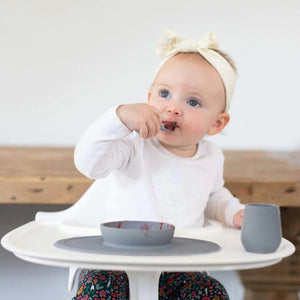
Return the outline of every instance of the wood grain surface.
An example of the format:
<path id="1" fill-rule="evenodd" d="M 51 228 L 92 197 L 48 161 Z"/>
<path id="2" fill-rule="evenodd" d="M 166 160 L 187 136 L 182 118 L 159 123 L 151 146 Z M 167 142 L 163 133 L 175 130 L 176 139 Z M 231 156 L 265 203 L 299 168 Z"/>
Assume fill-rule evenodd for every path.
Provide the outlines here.
<path id="1" fill-rule="evenodd" d="M 75 203 L 88 188 L 93 181 L 80 174 L 74 166 L 72 148 L 42 148 L 36 147 L 32 148 L 20 147 L 0 147 L 0 203 L 24 203 L 69 204 Z M 290 153 L 278 153 L 258 151 L 225 151 L 225 158 L 224 175 L 226 187 L 244 203 L 256 202 L 269 203 L 276 203 L 282 206 L 293 207 L 300 207 L 300 152 Z"/>

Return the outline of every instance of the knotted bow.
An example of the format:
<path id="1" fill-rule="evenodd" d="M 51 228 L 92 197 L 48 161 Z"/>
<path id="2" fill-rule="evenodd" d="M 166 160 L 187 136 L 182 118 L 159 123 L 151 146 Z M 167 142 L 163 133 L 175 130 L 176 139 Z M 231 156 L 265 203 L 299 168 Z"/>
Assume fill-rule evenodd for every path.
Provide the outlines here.
<path id="1" fill-rule="evenodd" d="M 174 55 L 178 52 L 198 52 L 202 51 L 206 49 L 216 49 L 219 47 L 219 43 L 214 33 L 209 33 L 204 36 L 199 40 L 197 41 L 193 39 L 184 39 L 179 35 L 171 30 L 166 29 L 161 40 L 158 43 L 156 51 L 161 56 L 169 57 Z"/>

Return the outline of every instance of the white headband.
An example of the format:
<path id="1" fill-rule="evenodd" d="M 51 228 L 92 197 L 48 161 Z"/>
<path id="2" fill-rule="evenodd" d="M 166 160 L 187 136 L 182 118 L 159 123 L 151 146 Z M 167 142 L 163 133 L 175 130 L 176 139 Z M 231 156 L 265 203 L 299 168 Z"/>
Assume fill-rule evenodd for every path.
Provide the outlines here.
<path id="1" fill-rule="evenodd" d="M 175 55 L 179 52 L 197 52 L 201 54 L 216 70 L 220 76 L 222 80 L 225 87 L 226 95 L 226 104 L 225 111 L 228 111 L 231 102 L 236 80 L 236 76 L 235 72 L 227 60 L 213 49 L 217 49 L 219 47 L 219 43 L 214 33 L 209 33 L 197 41 L 193 39 L 184 39 L 176 33 L 168 29 L 166 29 L 162 38 L 159 40 L 156 51 L 159 55 L 165 57 L 158 69 L 157 73 L 164 63 L 170 58 Z"/>

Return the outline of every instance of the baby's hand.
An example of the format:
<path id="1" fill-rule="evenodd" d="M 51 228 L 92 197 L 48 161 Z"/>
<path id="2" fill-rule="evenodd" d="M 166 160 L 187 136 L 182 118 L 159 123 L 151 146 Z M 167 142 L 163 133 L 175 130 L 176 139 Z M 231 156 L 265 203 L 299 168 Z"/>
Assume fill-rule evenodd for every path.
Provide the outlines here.
<path id="1" fill-rule="evenodd" d="M 243 217 L 244 213 L 244 209 L 242 210 L 240 210 L 234 215 L 233 220 L 233 225 L 239 228 L 243 227 L 242 226 Z"/>
<path id="2" fill-rule="evenodd" d="M 149 138 L 157 135 L 160 130 L 160 113 L 158 109 L 154 107 L 147 104 L 141 103 L 131 104 L 121 105 L 117 108 L 116 112 L 119 118 L 124 125 L 131 131 L 135 130 L 139 130 L 139 135 L 143 138 Z"/>

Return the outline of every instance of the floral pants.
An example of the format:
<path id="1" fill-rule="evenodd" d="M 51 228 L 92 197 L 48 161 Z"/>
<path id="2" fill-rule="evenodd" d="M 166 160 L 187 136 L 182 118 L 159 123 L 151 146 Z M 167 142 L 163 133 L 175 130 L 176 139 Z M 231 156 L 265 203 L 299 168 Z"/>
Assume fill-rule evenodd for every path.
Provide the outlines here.
<path id="1" fill-rule="evenodd" d="M 220 282 L 210 276 L 197 272 L 165 272 L 161 274 L 159 282 L 159 299 L 169 299 L 173 300 L 188 299 L 192 300 L 196 299 L 209 300 L 229 300 L 226 290 Z M 125 272 L 115 271 L 83 270 L 80 275 L 77 295 L 71 300 L 104 300 L 129 299 L 129 286 L 127 274 Z"/>

